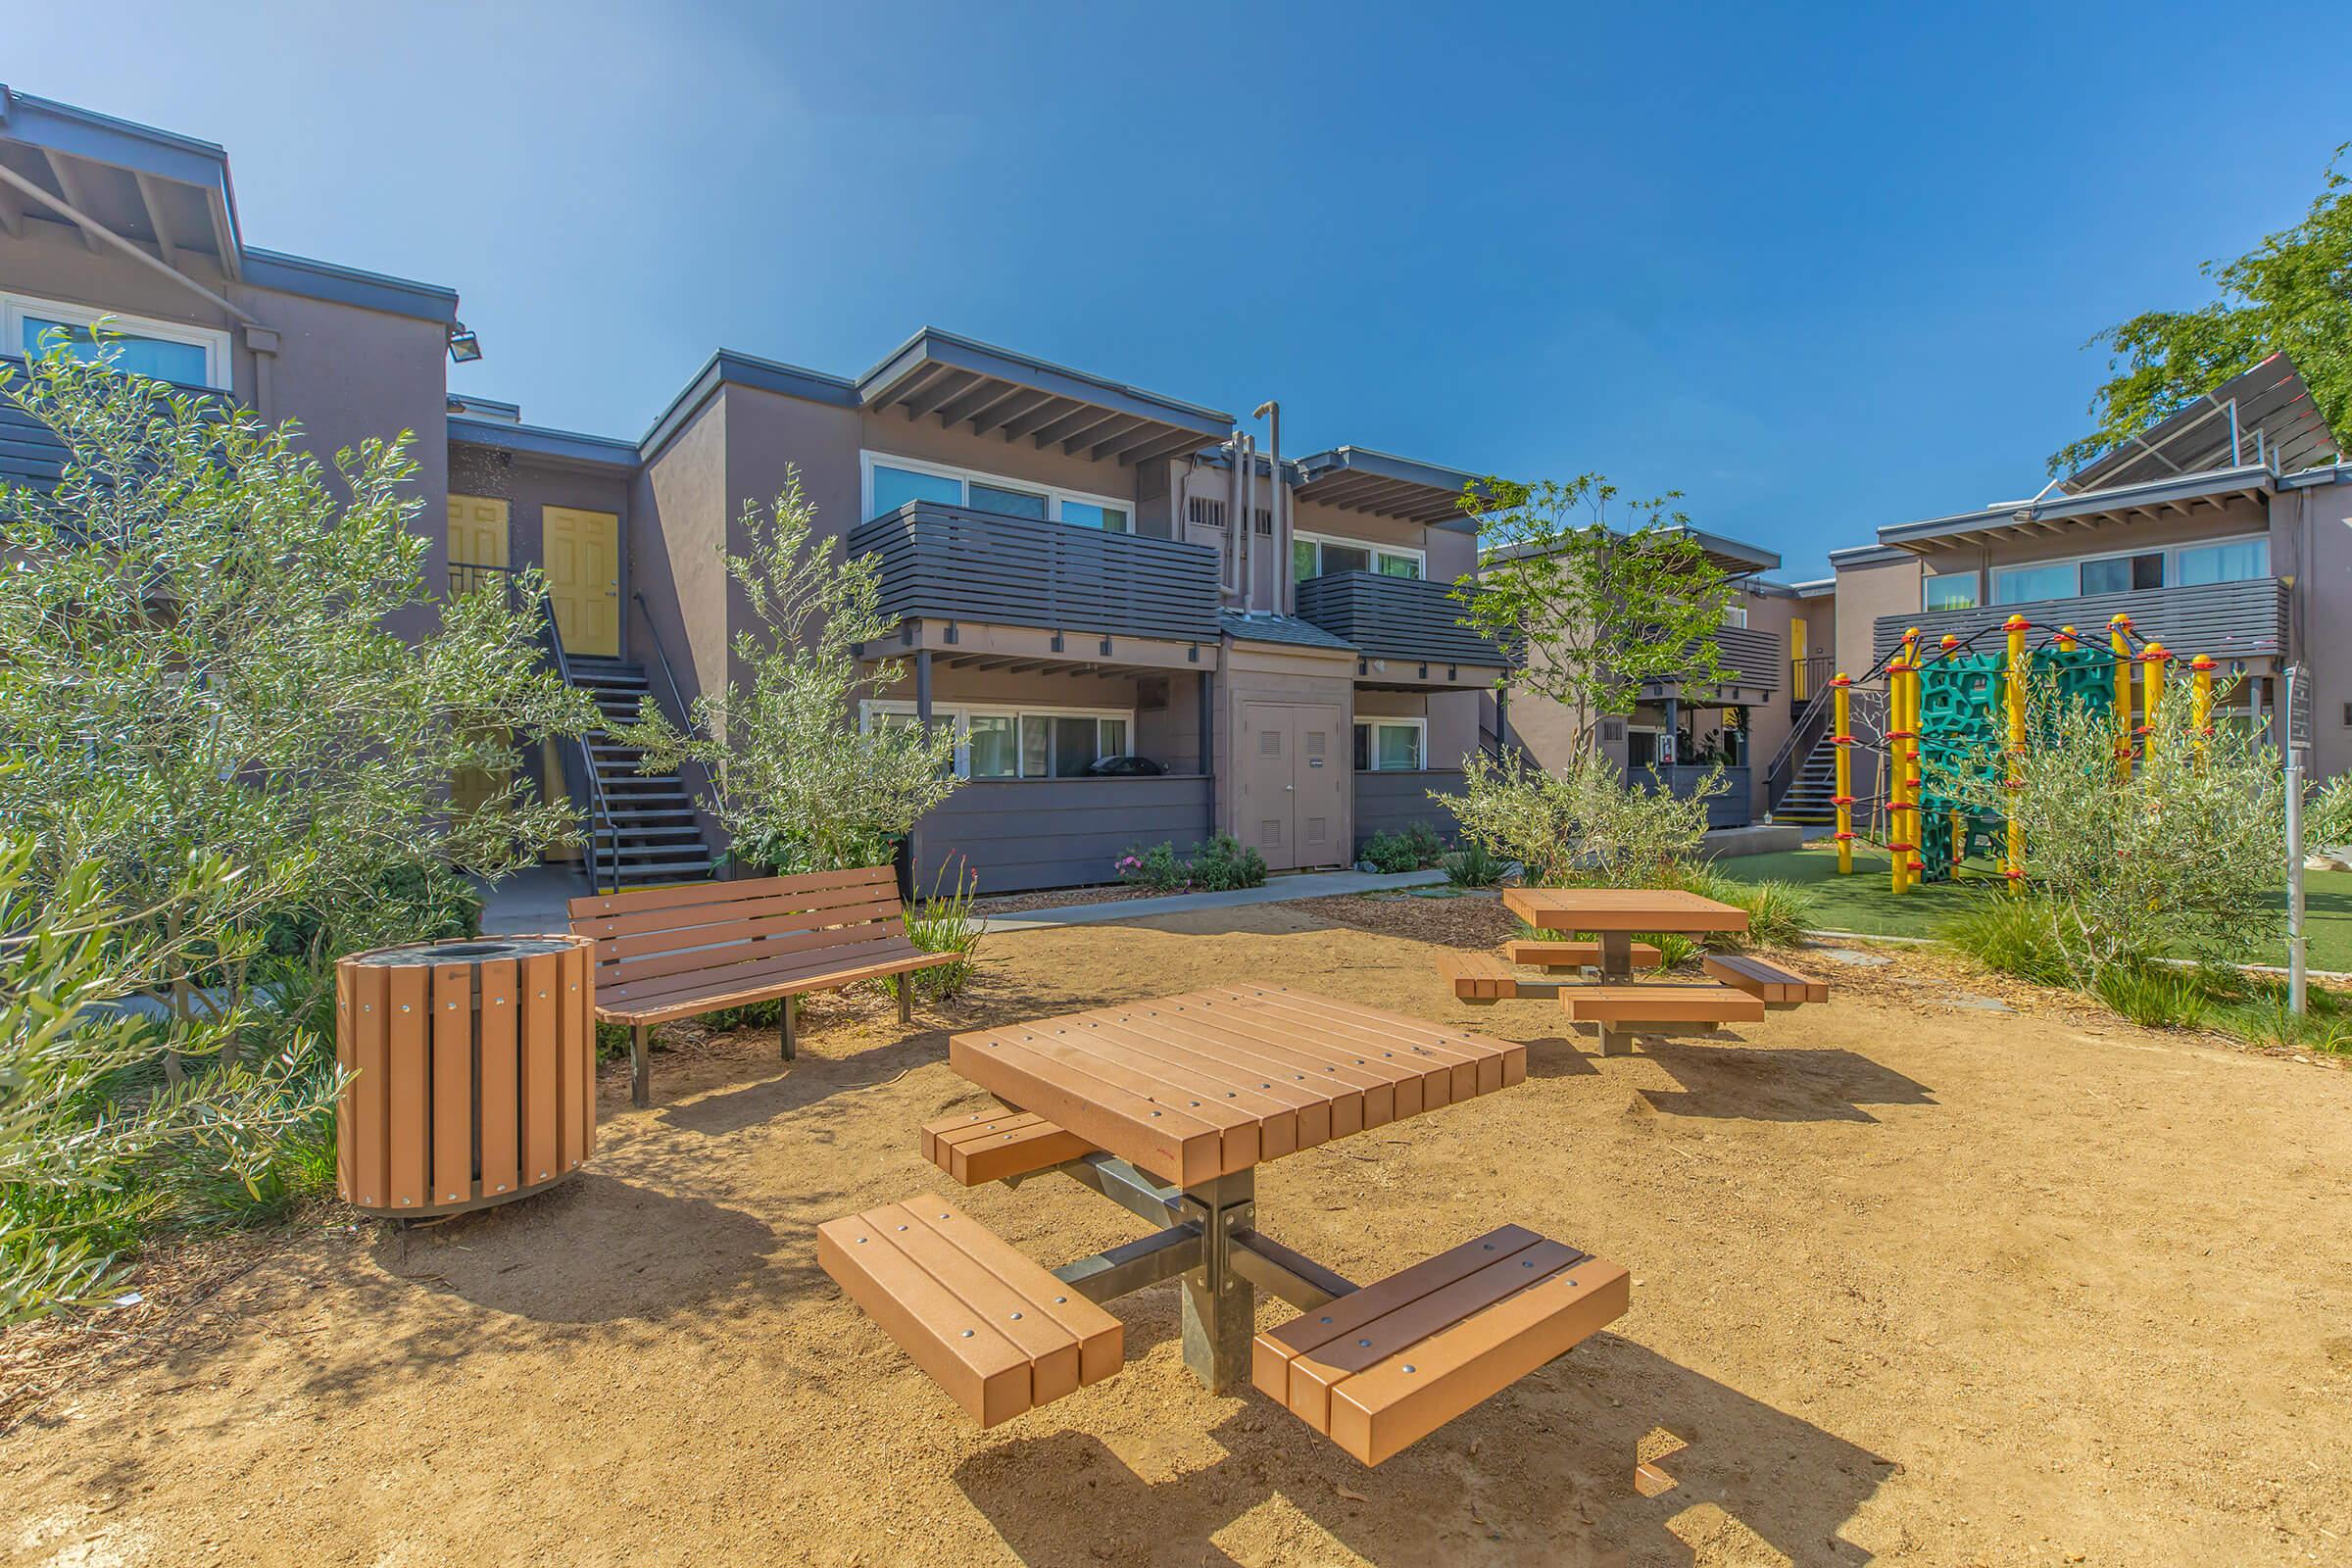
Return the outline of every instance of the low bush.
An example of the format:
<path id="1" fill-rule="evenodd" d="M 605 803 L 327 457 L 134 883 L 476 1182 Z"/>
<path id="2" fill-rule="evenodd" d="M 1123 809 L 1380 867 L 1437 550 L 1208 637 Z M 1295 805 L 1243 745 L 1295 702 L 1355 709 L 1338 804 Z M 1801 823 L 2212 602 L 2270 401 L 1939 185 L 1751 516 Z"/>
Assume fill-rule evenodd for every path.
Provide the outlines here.
<path id="1" fill-rule="evenodd" d="M 1940 933 L 1944 941 L 1994 971 L 2038 984 L 2071 985 L 2074 976 L 2058 935 L 2056 912 L 2045 900 L 2035 897 L 2014 897 L 2004 893 L 1981 897 L 1966 911 L 1945 924 Z"/>
<path id="2" fill-rule="evenodd" d="M 1245 849 L 1232 835 L 1220 834 L 1201 845 L 1196 845 L 1193 857 L 1186 868 L 1191 885 L 1203 891 L 1222 891 L 1262 886 L 1267 879 L 1268 868 L 1261 855 L 1255 849 Z"/>
<path id="3" fill-rule="evenodd" d="M 1171 843 L 1164 842 L 1149 849 L 1132 847 L 1114 862 L 1114 868 L 1121 882 L 1161 893 L 1178 891 L 1187 884 L 1187 869 Z"/>
<path id="4" fill-rule="evenodd" d="M 1500 884 L 1504 874 L 1505 862 L 1494 856 L 1483 845 L 1473 841 L 1460 850 L 1444 857 L 1442 862 L 1450 885 L 1461 888 L 1476 889 L 1492 888 Z"/>
<path id="5" fill-rule="evenodd" d="M 1737 882 L 1705 866 L 1671 867 L 1661 883 L 1744 909 L 1750 918 L 1746 932 L 1710 935 L 1709 944 L 1728 947 L 1753 946 L 1793 947 L 1803 942 L 1805 930 L 1818 919 L 1818 902 L 1813 894 L 1793 884 L 1771 881 L 1751 883 Z"/>
<path id="6" fill-rule="evenodd" d="M 920 994 L 936 999 L 954 998 L 965 990 L 973 973 L 977 950 L 987 930 L 987 919 L 972 908 L 980 886 L 976 870 L 960 866 L 954 886 L 944 893 L 936 880 L 933 891 L 906 912 L 906 927 L 910 942 L 923 952 L 955 954 L 955 961 L 897 978 L 900 984 L 912 977 Z"/>
<path id="7" fill-rule="evenodd" d="M 1403 835 L 1382 830 L 1368 839 L 1359 854 L 1359 860 L 1372 866 L 1380 874 L 1395 874 L 1416 870 L 1421 865 L 1415 849 Z"/>
<path id="8" fill-rule="evenodd" d="M 2120 963 L 2106 967 L 2094 977 L 2091 990 L 2109 1008 L 2142 1027 L 2196 1028 L 2204 1026 L 2211 1011 L 2211 1001 L 2196 971 L 2172 966 Z"/>

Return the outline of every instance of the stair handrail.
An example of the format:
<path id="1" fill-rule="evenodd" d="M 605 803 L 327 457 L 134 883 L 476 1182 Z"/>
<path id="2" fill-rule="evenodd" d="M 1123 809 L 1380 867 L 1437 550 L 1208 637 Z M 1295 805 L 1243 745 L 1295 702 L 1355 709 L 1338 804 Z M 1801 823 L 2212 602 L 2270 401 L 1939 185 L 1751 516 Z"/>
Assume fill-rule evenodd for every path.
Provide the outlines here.
<path id="1" fill-rule="evenodd" d="M 585 857 L 592 893 L 601 895 L 607 892 L 599 851 L 600 840 L 610 840 L 612 850 L 612 892 L 618 893 L 619 844 L 617 835 L 585 736 L 571 735 L 565 756 L 567 762 L 575 753 L 586 784 L 590 834 Z M 543 584 L 539 597 L 542 641 L 562 681 L 568 687 L 576 685 L 549 594 Z M 579 796 L 575 785 L 574 800 Z"/>
<path id="2" fill-rule="evenodd" d="M 635 591 L 632 596 L 644 614 L 648 635 L 669 694 L 676 721 L 682 734 L 691 734 L 694 727 L 692 713 L 684 699 L 653 619 L 651 609 L 642 591 Z"/>
<path id="3" fill-rule="evenodd" d="M 1824 684 L 1799 712 L 1788 736 L 1767 767 L 1767 811 L 1778 809 L 1825 734 L 1834 711 L 1835 687 Z M 1849 722 L 1859 742 L 1866 730 L 1871 733 L 1867 744 L 1876 745 L 1881 738 L 1877 721 L 1878 695 L 1874 688 L 1849 687 Z"/>

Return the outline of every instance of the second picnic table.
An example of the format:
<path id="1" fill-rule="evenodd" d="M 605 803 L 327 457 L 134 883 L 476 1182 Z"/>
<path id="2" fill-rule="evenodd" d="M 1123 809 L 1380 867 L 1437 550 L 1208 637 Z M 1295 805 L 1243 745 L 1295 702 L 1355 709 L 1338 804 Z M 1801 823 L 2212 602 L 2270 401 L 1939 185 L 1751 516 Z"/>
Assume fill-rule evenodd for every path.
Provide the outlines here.
<path id="1" fill-rule="evenodd" d="M 924 1153 L 965 1186 L 1058 1171 L 1162 1228 L 1153 1234 L 1047 1272 L 943 1200 L 920 1196 L 819 1227 L 819 1261 L 920 1364 L 987 1425 L 1107 1375 L 1124 1359 L 1119 1328 L 1098 1305 L 1163 1280 L 1181 1279 L 1182 1356 L 1200 1381 L 1219 1393 L 1248 1380 L 1365 1462 L 1373 1464 L 1578 1343 L 1627 1308 L 1625 1270 L 1510 1225 L 1362 1288 L 1265 1236 L 1257 1227 L 1255 1170 L 1263 1162 L 1502 1089 L 1525 1079 L 1527 1048 L 1285 986 L 1244 983 L 954 1036 L 950 1067 L 1004 1103 L 925 1126 Z M 1255 1292 L 1263 1288 L 1301 1309 L 1301 1317 L 1254 1338 Z"/>

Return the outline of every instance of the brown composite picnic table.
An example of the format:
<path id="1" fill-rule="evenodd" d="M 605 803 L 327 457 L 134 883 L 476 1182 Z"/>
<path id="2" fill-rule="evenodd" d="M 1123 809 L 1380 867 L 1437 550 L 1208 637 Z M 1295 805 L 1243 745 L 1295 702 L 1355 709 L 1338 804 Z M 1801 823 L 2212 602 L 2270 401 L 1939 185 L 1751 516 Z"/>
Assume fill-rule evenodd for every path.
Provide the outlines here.
<path id="1" fill-rule="evenodd" d="M 1513 887 L 1502 890 L 1505 907 L 1540 930 L 1593 933 L 1601 945 L 1599 970 L 1603 982 L 1630 976 L 1634 935 L 1667 933 L 1696 936 L 1747 930 L 1748 913 L 1738 906 L 1680 890 Z"/>
<path id="2" fill-rule="evenodd" d="M 1395 1127 L 1523 1081 L 1526 1047 L 1285 986 L 1243 983 L 957 1035 L 949 1044 L 952 1069 L 1004 1103 L 926 1126 L 924 1153 L 964 1184 L 1063 1173 L 1159 1227 L 1156 1233 L 1048 1271 L 974 1225 L 945 1200 L 916 1198 L 820 1226 L 819 1261 L 918 1361 L 986 1425 L 1115 1371 L 1123 1356 L 1115 1324 L 1099 1305 L 1163 1280 L 1180 1279 L 1183 1359 L 1206 1386 L 1221 1392 L 1249 1381 L 1366 1463 L 1376 1463 L 1575 1344 L 1627 1309 L 1624 1269 L 1508 1225 L 1363 1288 L 1265 1236 L 1257 1227 L 1255 1174 L 1260 1164 L 1374 1128 Z M 1255 1292 L 1263 1288 L 1300 1309 L 1300 1318 L 1256 1336 Z"/>

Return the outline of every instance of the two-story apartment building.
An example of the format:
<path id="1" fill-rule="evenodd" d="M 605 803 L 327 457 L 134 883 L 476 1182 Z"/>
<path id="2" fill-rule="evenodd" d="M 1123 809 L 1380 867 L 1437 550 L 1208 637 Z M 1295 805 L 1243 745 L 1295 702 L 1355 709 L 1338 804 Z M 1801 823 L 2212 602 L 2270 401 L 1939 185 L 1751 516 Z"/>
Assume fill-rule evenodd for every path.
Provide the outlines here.
<path id="1" fill-rule="evenodd" d="M 1278 868 L 1343 863 L 1374 830 L 1444 815 L 1432 802 L 1478 741 L 1479 695 L 1502 672 L 1498 651 L 1459 627 L 1450 584 L 1476 563 L 1473 530 L 1456 502 L 1473 475 L 1354 447 L 1279 457 L 1277 409 L 1250 419 L 927 327 L 856 375 L 721 350 L 637 440 L 535 427 L 512 405 L 449 395 L 447 364 L 479 351 L 457 318 L 457 291 L 261 250 L 246 242 L 222 148 L 0 88 L 0 354 L 22 357 L 51 331 L 80 335 L 107 317 L 128 367 L 301 421 L 318 452 L 405 429 L 415 434 L 434 572 L 465 588 L 524 565 L 542 567 L 567 671 L 615 711 L 650 699 L 682 720 L 696 695 L 734 675 L 732 642 L 748 609 L 720 565 L 747 501 L 770 501 L 795 469 L 827 536 L 878 561 L 892 633 L 868 651 L 906 674 L 864 706 L 860 723 L 946 722 L 966 786 L 916 832 L 918 877 L 961 858 L 992 891 L 1105 880 L 1127 847 L 1231 832 Z M 641 777 L 632 755 L 599 740 L 535 763 L 592 815 L 599 874 L 648 881 L 699 872 L 715 847 L 690 779 Z M 0 472 L 53 479 L 57 455 L 24 420 L 0 416 Z"/>

